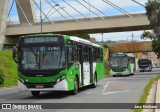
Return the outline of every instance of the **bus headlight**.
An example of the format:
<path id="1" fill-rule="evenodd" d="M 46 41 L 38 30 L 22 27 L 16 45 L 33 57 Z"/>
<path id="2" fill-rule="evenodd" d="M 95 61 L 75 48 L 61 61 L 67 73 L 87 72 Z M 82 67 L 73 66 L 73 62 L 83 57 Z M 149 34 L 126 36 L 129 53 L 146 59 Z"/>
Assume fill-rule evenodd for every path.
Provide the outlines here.
<path id="1" fill-rule="evenodd" d="M 65 79 L 66 77 L 66 75 L 65 75 L 61 77 L 61 81 Z"/>
<path id="2" fill-rule="evenodd" d="M 56 82 L 57 83 L 61 82 L 60 81 L 60 78 L 58 78 Z"/>
<path id="3" fill-rule="evenodd" d="M 66 75 L 65 75 L 61 77 L 56 80 L 56 83 L 58 83 L 65 79 L 66 77 Z"/>

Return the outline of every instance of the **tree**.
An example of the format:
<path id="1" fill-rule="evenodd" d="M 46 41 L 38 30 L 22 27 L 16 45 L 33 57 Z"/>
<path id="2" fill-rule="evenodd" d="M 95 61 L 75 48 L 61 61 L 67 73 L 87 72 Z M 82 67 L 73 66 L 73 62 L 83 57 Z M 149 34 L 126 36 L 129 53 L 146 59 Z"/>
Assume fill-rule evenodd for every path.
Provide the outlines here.
<path id="1" fill-rule="evenodd" d="M 90 39 L 90 35 L 88 34 L 79 34 L 75 35 L 75 36 L 88 40 Z"/>
<path id="2" fill-rule="evenodd" d="M 160 2 L 157 0 L 148 0 L 147 4 L 146 2 L 146 8 L 145 6 L 146 12 L 146 16 L 147 14 L 148 19 L 150 22 L 150 28 L 154 30 L 152 32 L 148 31 L 144 31 L 142 35 L 141 34 L 141 39 L 145 39 L 148 38 L 152 40 L 152 49 L 157 55 L 159 59 L 160 57 Z"/>
<path id="3" fill-rule="evenodd" d="M 150 25 L 152 29 L 153 27 L 153 31 L 156 35 L 160 36 L 160 2 L 157 0 L 148 0 L 147 4 L 146 2 L 146 8 L 145 6 L 146 12 L 146 16 L 147 14 L 148 20 L 150 21 Z"/>

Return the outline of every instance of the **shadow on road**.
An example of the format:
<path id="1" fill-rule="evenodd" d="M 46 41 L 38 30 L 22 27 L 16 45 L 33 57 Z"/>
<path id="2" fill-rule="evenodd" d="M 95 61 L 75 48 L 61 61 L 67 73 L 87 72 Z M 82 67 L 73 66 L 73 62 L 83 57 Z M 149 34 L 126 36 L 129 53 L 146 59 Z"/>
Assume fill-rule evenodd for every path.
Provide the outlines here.
<path id="1" fill-rule="evenodd" d="M 63 91 L 54 91 L 50 92 L 42 92 L 41 91 L 40 96 L 37 97 L 33 97 L 30 93 L 30 96 L 29 97 L 21 98 L 26 100 L 29 99 L 62 99 L 66 97 L 72 97 L 76 96 L 76 95 L 72 95 L 71 92 L 72 91 L 67 92 Z M 80 88 L 78 93 L 77 96 L 79 94 L 84 91 L 91 89 L 94 89 L 90 86 L 86 86 L 81 88 Z M 99 86 L 98 84 L 97 87 Z"/>

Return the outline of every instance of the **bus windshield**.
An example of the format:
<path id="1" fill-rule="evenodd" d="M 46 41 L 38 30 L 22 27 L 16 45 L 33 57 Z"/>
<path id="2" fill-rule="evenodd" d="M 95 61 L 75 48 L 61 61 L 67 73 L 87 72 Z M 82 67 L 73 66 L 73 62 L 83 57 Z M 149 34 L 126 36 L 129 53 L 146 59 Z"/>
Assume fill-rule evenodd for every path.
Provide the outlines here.
<path id="1" fill-rule="evenodd" d="M 110 60 L 111 67 L 116 68 L 126 68 L 128 65 L 128 58 L 126 57 L 111 57 L 111 62 Z"/>
<path id="2" fill-rule="evenodd" d="M 25 47 L 20 49 L 20 56 L 19 60 L 20 68 L 26 70 L 38 70 L 51 69 L 55 69 L 64 68 L 66 65 L 65 55 L 64 46 L 60 47 L 61 46 L 58 46 L 54 47 Z"/>
<path id="3" fill-rule="evenodd" d="M 140 65 L 150 64 L 150 63 L 148 59 L 140 59 L 138 62 L 139 66 Z"/>
<path id="4" fill-rule="evenodd" d="M 110 63 L 112 67 L 118 67 L 119 63 L 118 65 L 119 62 L 118 59 L 119 61 L 118 57 L 113 57 L 110 59 Z"/>

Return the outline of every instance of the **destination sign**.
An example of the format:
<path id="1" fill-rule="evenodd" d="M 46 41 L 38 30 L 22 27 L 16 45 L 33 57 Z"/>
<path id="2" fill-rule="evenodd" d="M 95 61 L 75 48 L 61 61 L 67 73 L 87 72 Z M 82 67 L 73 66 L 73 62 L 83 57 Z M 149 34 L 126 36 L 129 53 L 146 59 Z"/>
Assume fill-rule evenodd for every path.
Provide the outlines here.
<path id="1" fill-rule="evenodd" d="M 127 56 L 124 54 L 113 54 L 110 56 L 114 57 L 121 56 L 119 57 L 123 56 Z"/>
<path id="2" fill-rule="evenodd" d="M 24 43 L 47 43 L 54 42 L 58 42 L 58 37 L 30 37 L 28 38 L 24 38 Z"/>

